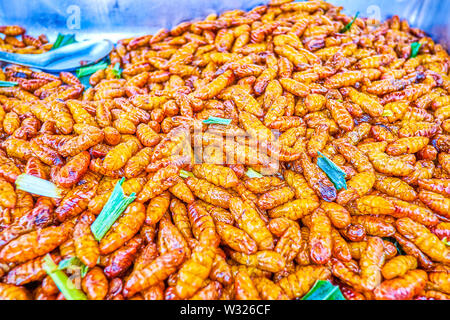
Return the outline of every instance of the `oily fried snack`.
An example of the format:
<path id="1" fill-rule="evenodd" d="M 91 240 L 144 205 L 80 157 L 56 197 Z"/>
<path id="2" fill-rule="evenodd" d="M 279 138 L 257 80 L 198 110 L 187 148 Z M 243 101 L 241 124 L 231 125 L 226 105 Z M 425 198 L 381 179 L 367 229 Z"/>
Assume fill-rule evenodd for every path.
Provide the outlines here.
<path id="1" fill-rule="evenodd" d="M 299 1 L 275 0 L 246 12 L 239 9 L 209 16 L 202 21 L 184 22 L 171 29 L 117 41 L 104 68 L 89 76 L 89 89 L 73 74 L 65 71 L 55 75 L 12 64 L 0 67 L 0 81 L 16 82 L 16 86 L 0 87 L 0 299 L 67 299 L 43 267 L 48 253 L 55 263 L 81 264 L 82 280 L 74 284 L 89 300 L 216 299 L 301 299 L 318 280 L 329 280 L 350 300 L 379 299 L 450 299 L 449 283 L 450 187 L 450 101 L 449 54 L 422 31 L 395 16 L 385 21 L 345 15 L 342 9 L 322 0 Z M 18 26 L 0 26 L 0 50 L 22 54 L 44 53 L 57 44 L 49 43 L 45 35 L 34 37 Z M 107 204 L 119 180 L 125 196 L 138 195 L 116 218 L 101 240 L 94 239 L 93 221 L 108 218 Z M 61 198 L 51 198 L 25 191 L 22 173 L 54 183 Z M 58 270 L 74 280 L 73 268 Z"/>

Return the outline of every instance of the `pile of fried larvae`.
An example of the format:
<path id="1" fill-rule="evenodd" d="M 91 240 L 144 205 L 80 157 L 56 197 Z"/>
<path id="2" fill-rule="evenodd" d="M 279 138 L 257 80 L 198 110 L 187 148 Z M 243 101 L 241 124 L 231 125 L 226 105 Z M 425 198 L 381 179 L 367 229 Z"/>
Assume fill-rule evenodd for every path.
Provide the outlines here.
<path id="1" fill-rule="evenodd" d="M 62 72 L 58 76 L 15 65 L 4 66 L 0 78 L 18 84 L 0 89 L 0 299 L 66 299 L 44 268 L 44 258 L 50 256 L 55 263 L 76 257 L 87 270 L 77 285 L 87 299 L 166 299 L 300 299 L 321 279 L 338 286 L 346 299 L 436 299 L 450 299 L 450 136 L 450 97 L 449 56 L 443 47 L 396 15 L 385 22 L 343 15 L 341 9 L 323 1 L 292 2 L 288 0 L 273 0 L 266 6 L 259 6 L 248 12 L 236 10 L 206 17 L 203 21 L 183 22 L 171 30 L 163 29 L 155 34 L 120 40 L 109 56 L 111 65 L 92 74 L 87 88 L 72 73 Z M 122 177 L 124 194 L 137 196 L 98 242 L 90 229 Z M 62 198 L 45 197 L 18 189 L 14 181 L 23 173 L 53 182 L 61 190 Z M 345 173 L 346 186 L 338 188 L 316 161 L 321 157 L 329 159 Z M 9 44 L 18 35 L 16 26 L 0 27 Z M 210 116 L 231 120 L 231 124 L 204 123 Z M 118 63 L 123 70 L 119 79 L 113 69 Z M 62 270 L 75 283 L 73 269 Z"/>

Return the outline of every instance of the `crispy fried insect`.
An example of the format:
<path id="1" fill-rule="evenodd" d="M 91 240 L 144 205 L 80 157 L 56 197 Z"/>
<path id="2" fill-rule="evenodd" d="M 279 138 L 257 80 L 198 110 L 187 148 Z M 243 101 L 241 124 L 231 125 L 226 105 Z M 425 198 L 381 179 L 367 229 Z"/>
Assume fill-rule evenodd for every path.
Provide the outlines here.
<path id="1" fill-rule="evenodd" d="M 303 170 L 303 173 L 309 185 L 316 193 L 319 197 L 326 201 L 331 202 L 336 199 L 336 189 L 326 175 L 321 171 L 317 165 L 312 162 L 306 154 L 307 153 L 302 152 L 299 161 L 299 163 Z"/>
<path id="2" fill-rule="evenodd" d="M 298 268 L 294 273 L 292 273 L 278 281 L 277 283 L 283 290 L 290 299 L 299 298 L 306 294 L 312 287 L 317 280 L 325 280 L 329 279 L 331 275 L 330 271 L 326 267 L 322 266 L 317 266 L 311 265 Z"/>
<path id="3" fill-rule="evenodd" d="M 314 200 L 308 199 L 298 199 L 286 203 L 280 206 L 274 208 L 269 211 L 269 216 L 273 218 L 284 217 L 294 220 L 296 220 L 311 213 L 319 206 L 319 202 Z"/>
<path id="4" fill-rule="evenodd" d="M 281 254 L 271 250 L 262 250 L 250 255 L 244 253 L 236 252 L 231 252 L 231 258 L 237 262 L 241 264 L 246 265 L 250 267 L 256 267 L 259 269 L 271 272 L 279 272 L 285 268 L 285 259 Z"/>
<path id="5" fill-rule="evenodd" d="M 406 201 L 412 201 L 417 198 L 417 194 L 415 190 L 407 183 L 398 178 L 385 176 L 380 174 L 376 174 L 376 180 L 374 186 L 374 188 L 386 194 L 400 199 Z"/>
<path id="6" fill-rule="evenodd" d="M 450 294 L 450 276 L 449 278 L 448 270 L 445 270 L 445 272 L 434 272 L 430 273 L 428 278 L 429 282 L 427 284 L 427 288 L 445 293 L 446 294 Z"/>
<path id="7" fill-rule="evenodd" d="M 192 253 L 190 258 L 184 263 L 179 271 L 176 286 L 176 293 L 181 298 L 191 297 L 201 286 L 203 282 L 208 276 L 211 270 L 215 255 L 215 249 L 200 243 L 195 248 Z"/>
<path id="8" fill-rule="evenodd" d="M 383 281 L 381 285 L 374 290 L 374 295 L 377 300 L 409 300 L 417 295 L 425 288 L 426 282 L 428 277 L 426 272 L 422 270 L 410 270 L 403 276 L 390 280 Z"/>
<path id="9" fill-rule="evenodd" d="M 272 236 L 268 229 L 253 205 L 247 201 L 243 201 L 237 197 L 233 197 L 229 201 L 230 210 L 239 228 L 245 231 L 257 244 L 260 250 L 268 250 L 273 249 L 274 245 Z"/>
<path id="10" fill-rule="evenodd" d="M 0 256 L 1 260 L 7 262 L 22 263 L 47 253 L 53 250 L 68 239 L 72 230 L 70 230 L 69 224 L 63 224 L 59 226 L 52 226 L 44 228 L 22 235 L 5 245 L 0 252 Z"/>
<path id="11" fill-rule="evenodd" d="M 108 281 L 106 277 L 101 268 L 95 267 L 90 270 L 82 280 L 82 286 L 84 293 L 85 291 L 89 300 L 103 300 L 106 296 L 108 292 L 108 288 L 109 286 Z"/>
<path id="12" fill-rule="evenodd" d="M 166 191 L 151 199 L 148 205 L 146 210 L 146 214 L 145 223 L 149 225 L 154 225 L 158 223 L 160 219 L 161 219 L 168 209 L 170 204 L 170 194 Z"/>
<path id="13" fill-rule="evenodd" d="M 4 282 L 10 284 L 16 285 L 18 286 L 26 284 L 30 282 L 43 280 L 46 274 L 46 273 L 43 267 L 43 257 L 39 257 L 34 259 L 30 260 L 11 269 L 4 278 Z M 57 263 L 61 260 L 59 256 L 55 255 L 51 257 Z"/>
<path id="14" fill-rule="evenodd" d="M 439 221 L 436 215 L 432 211 L 425 207 L 412 203 L 405 201 L 399 200 L 395 198 L 387 198 L 395 207 L 395 212 L 394 216 L 399 217 L 408 217 L 415 221 L 420 223 L 426 226 L 432 226 L 436 225 Z"/>
<path id="15" fill-rule="evenodd" d="M 320 208 L 323 209 L 329 218 L 332 224 L 335 228 L 341 229 L 346 227 L 351 224 L 351 220 L 350 213 L 342 206 L 338 204 L 331 202 L 323 202 L 320 204 Z"/>
<path id="16" fill-rule="evenodd" d="M 217 247 L 220 241 L 219 237 L 217 236 L 215 223 L 208 211 L 208 204 L 198 201 L 191 203 L 188 207 L 188 215 L 190 224 L 192 227 L 192 232 L 196 239 L 203 242 L 205 244 L 209 244 L 210 246 Z"/>
<path id="17" fill-rule="evenodd" d="M 131 273 L 126 282 L 124 287 L 123 294 L 127 297 L 131 297 L 136 293 L 144 290 L 166 279 L 171 274 L 176 271 L 177 267 L 181 264 L 185 257 L 183 250 L 178 250 L 169 252 L 158 257 L 140 270 L 135 270 Z"/>
<path id="18" fill-rule="evenodd" d="M 404 138 L 401 138 L 389 144 L 386 149 L 386 153 L 392 156 L 398 156 L 407 153 L 409 154 L 418 152 L 424 148 L 428 144 L 429 140 L 427 137 L 408 137 Z"/>
<path id="19" fill-rule="evenodd" d="M 417 260 L 415 257 L 408 255 L 403 255 L 401 256 L 397 256 L 386 262 L 381 271 L 384 278 L 387 279 L 392 279 L 401 276 L 405 275 L 409 270 L 417 269 Z"/>
<path id="20" fill-rule="evenodd" d="M 93 182 L 89 183 L 83 184 L 77 186 L 73 189 L 68 192 L 59 205 L 55 210 L 56 218 L 61 222 L 76 216 L 85 210 L 88 206 L 89 202 L 95 195 L 98 184 L 97 182 Z"/>
<path id="21" fill-rule="evenodd" d="M 256 253 L 258 248 L 256 242 L 244 231 L 231 225 L 225 223 L 217 222 L 216 225 L 217 234 L 221 237 L 221 241 L 232 249 L 249 255 Z"/>
<path id="22" fill-rule="evenodd" d="M 87 267 L 93 268 L 97 263 L 100 253 L 98 243 L 91 232 L 90 226 L 94 221 L 96 217 L 92 214 L 86 211 L 79 219 L 74 229 L 73 234 L 74 243 L 76 255 Z"/>
<path id="23" fill-rule="evenodd" d="M 283 188 L 276 189 L 266 192 L 259 197 L 257 203 L 258 207 L 264 210 L 271 209 L 281 205 L 288 202 L 294 198 L 295 194 L 292 188 L 288 187 L 281 187 Z"/>
<path id="24" fill-rule="evenodd" d="M 317 264 L 326 264 L 329 260 L 331 258 L 332 248 L 331 223 L 330 220 L 326 214 L 325 211 L 319 208 L 314 211 L 311 216 L 310 229 L 309 241 L 310 255 L 312 260 Z"/>
<path id="25" fill-rule="evenodd" d="M 337 204 L 344 205 L 353 200 L 364 195 L 370 191 L 375 182 L 375 173 L 368 171 L 370 172 L 362 172 L 357 174 L 347 182 L 347 190 L 341 190 L 337 197 Z"/>
<path id="26" fill-rule="evenodd" d="M 138 201 L 143 203 L 159 194 L 160 194 L 175 184 L 179 172 L 179 168 L 173 165 L 168 166 L 157 171 L 157 172 L 150 176 L 148 180 L 142 189 L 137 196 L 137 201 Z"/>
<path id="27" fill-rule="evenodd" d="M 88 169 L 90 161 L 90 154 L 86 151 L 84 151 L 79 154 L 75 156 L 69 161 L 60 169 L 59 169 L 54 177 L 54 181 L 59 185 L 65 188 L 69 188 L 81 180 L 81 179 Z"/>
<path id="28" fill-rule="evenodd" d="M 0 179 L 0 203 L 2 207 L 9 208 L 13 208 L 16 206 L 17 196 L 13 186 L 10 183 L 3 179 Z"/>
<path id="29" fill-rule="evenodd" d="M 298 254 L 301 248 L 302 239 L 299 225 L 297 223 L 293 222 L 286 218 L 279 218 L 271 220 L 268 226 L 269 230 L 276 236 L 280 237 L 275 247 L 275 251 L 281 254 L 285 258 L 286 262 L 291 262 Z"/>
<path id="30" fill-rule="evenodd" d="M 401 158 L 392 157 L 383 152 L 379 152 L 378 150 L 369 150 L 367 153 L 368 158 L 372 163 L 374 167 L 377 171 L 388 175 L 401 176 L 406 176 L 414 171 L 414 166 L 406 162 L 401 160 Z"/>
<path id="31" fill-rule="evenodd" d="M 382 115 L 383 111 L 383 106 L 375 99 L 368 95 L 358 91 L 355 89 L 350 87 L 347 87 L 340 90 L 344 95 L 349 97 L 352 101 L 361 107 L 364 111 L 366 113 L 373 117 L 378 117 Z"/>
<path id="32" fill-rule="evenodd" d="M 123 142 L 111 149 L 105 157 L 103 161 L 103 166 L 105 170 L 115 170 L 119 169 L 125 165 L 128 161 L 139 149 L 139 145 L 136 139 L 130 139 L 124 142 Z"/>
<path id="33" fill-rule="evenodd" d="M 398 219 L 395 223 L 397 230 L 408 240 L 412 242 L 422 251 L 435 261 L 446 263 L 448 263 L 450 256 L 450 251 L 440 239 L 435 235 L 429 231 L 426 227 L 419 223 L 418 223 L 407 217 Z"/>
<path id="34" fill-rule="evenodd" d="M 423 190 L 419 192 L 419 199 L 426 205 L 435 212 L 445 217 L 450 218 L 450 198 L 440 194 L 425 190 Z"/>
<path id="35" fill-rule="evenodd" d="M 259 300 L 260 298 L 258 291 L 255 286 L 255 285 L 249 275 L 245 270 L 240 270 L 235 276 L 234 288 L 235 292 L 235 299 L 240 300 Z"/>
<path id="36" fill-rule="evenodd" d="M 383 197 L 374 195 L 366 195 L 356 200 L 356 206 L 359 211 L 363 214 L 374 215 L 395 215 L 396 209 L 394 205 Z"/>
<path id="37" fill-rule="evenodd" d="M 383 237 L 387 237 L 391 236 L 395 233 L 395 229 L 392 225 L 381 218 L 375 216 L 367 215 L 363 215 L 359 216 L 352 216 L 351 221 L 352 224 L 358 224 L 363 226 L 365 230 L 366 234 L 374 236 Z"/>
<path id="38" fill-rule="evenodd" d="M 197 178 L 204 179 L 220 187 L 226 188 L 230 188 L 236 186 L 238 182 L 238 179 L 236 175 L 233 170 L 227 167 L 211 164 L 201 164 L 199 165 L 194 165 L 192 172 Z"/>
<path id="39" fill-rule="evenodd" d="M 31 295 L 24 287 L 12 285 L 4 283 L 0 283 L 0 299 L 3 300 L 31 300 Z"/>
<path id="40" fill-rule="evenodd" d="M 132 178 L 137 176 L 143 172 L 147 167 L 151 160 L 151 157 L 153 153 L 153 149 L 148 147 L 144 147 L 128 160 L 126 164 L 124 169 L 125 177 L 128 178 Z"/>
<path id="41" fill-rule="evenodd" d="M 63 144 L 58 149 L 59 154 L 65 157 L 68 156 L 74 156 L 84 151 L 97 144 L 102 142 L 104 135 L 103 131 L 95 127 L 90 126 L 87 131 L 74 137 L 72 137 Z"/>
<path id="42" fill-rule="evenodd" d="M 119 219 L 112 225 L 108 232 L 101 240 L 99 244 L 100 254 L 107 254 L 112 252 L 120 247 L 129 240 L 137 233 L 144 222 L 145 218 L 145 207 L 142 203 L 135 202 L 130 204 Z"/>
<path id="43" fill-rule="evenodd" d="M 230 204 L 231 194 L 226 190 L 211 183 L 207 181 L 202 179 L 198 179 L 194 177 L 188 177 L 185 181 L 188 186 L 194 194 L 199 198 L 207 202 L 220 207 L 227 209 Z"/>
<path id="44" fill-rule="evenodd" d="M 108 278 L 112 278 L 122 276 L 133 263 L 139 251 L 142 246 L 143 240 L 140 236 L 135 236 L 121 247 L 115 251 L 108 257 L 108 261 L 103 271 Z"/>

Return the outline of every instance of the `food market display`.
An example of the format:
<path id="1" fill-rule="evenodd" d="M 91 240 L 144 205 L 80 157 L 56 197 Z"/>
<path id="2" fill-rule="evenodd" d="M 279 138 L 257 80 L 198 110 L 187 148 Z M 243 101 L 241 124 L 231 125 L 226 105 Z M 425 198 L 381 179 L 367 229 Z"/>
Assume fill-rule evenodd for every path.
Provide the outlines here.
<path id="1" fill-rule="evenodd" d="M 385 22 L 341 13 L 342 8 L 320 0 L 301 2 L 274 0 L 247 12 L 236 10 L 208 16 L 202 21 L 184 22 L 171 29 L 119 41 L 106 61 L 76 71 L 52 74 L 13 64 L 3 65 L 0 74 L 0 299 L 75 300 L 181 300 L 285 300 L 317 298 L 316 287 L 339 288 L 336 298 L 351 300 L 448 300 L 450 296 L 450 59 L 446 50 L 422 31 L 395 16 Z M 0 51 L 38 54 L 75 41 L 62 37 L 50 44 L 44 35 L 32 37 L 20 26 L 0 26 Z"/>

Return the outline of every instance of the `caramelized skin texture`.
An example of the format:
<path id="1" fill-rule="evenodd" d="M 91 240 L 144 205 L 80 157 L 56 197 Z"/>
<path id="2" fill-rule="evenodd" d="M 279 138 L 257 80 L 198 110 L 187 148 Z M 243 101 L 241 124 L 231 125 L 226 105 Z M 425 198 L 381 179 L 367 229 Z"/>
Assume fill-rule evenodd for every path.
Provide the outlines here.
<path id="1" fill-rule="evenodd" d="M 54 75 L 18 65 L 5 65 L 0 68 L 0 80 L 18 83 L 11 87 L 0 87 L 0 299 L 34 299 L 61 300 L 65 298 L 43 268 L 43 258 L 49 253 L 55 262 L 76 257 L 88 268 L 79 288 L 90 300 L 259 299 L 301 299 L 319 279 L 332 281 L 348 300 L 381 299 L 449 299 L 450 192 L 450 98 L 449 57 L 445 48 L 397 16 L 384 21 L 361 17 L 354 20 L 338 7 L 321 0 L 303 1 L 273 0 L 248 12 L 236 10 L 210 15 L 204 20 L 188 22 L 150 34 L 119 40 L 109 55 L 110 64 L 90 76 L 88 89 L 69 71 Z M 21 26 L 0 26 L 0 50 L 20 54 L 40 54 L 53 48 L 44 35 L 32 37 Z M 126 178 L 121 187 L 126 196 L 136 193 L 136 200 L 126 207 L 100 241 L 95 240 L 91 226 L 110 198 L 119 179 Z M 50 198 L 19 189 L 15 182 L 22 173 L 53 182 L 59 189 L 62 198 Z M 346 187 L 339 189 L 335 173 L 322 166 L 322 154 L 345 173 Z M 417 56 L 411 58 L 411 43 L 421 43 Z M 71 278 L 71 270 L 61 270 Z"/>

